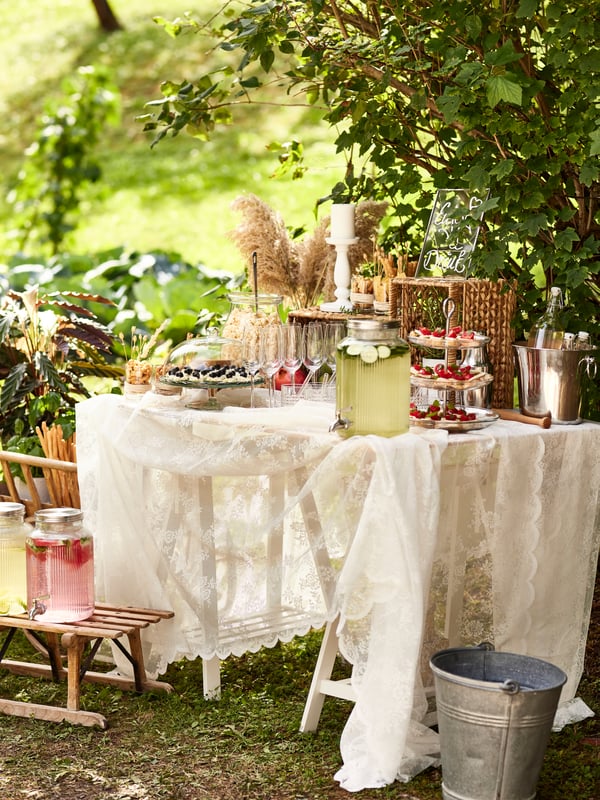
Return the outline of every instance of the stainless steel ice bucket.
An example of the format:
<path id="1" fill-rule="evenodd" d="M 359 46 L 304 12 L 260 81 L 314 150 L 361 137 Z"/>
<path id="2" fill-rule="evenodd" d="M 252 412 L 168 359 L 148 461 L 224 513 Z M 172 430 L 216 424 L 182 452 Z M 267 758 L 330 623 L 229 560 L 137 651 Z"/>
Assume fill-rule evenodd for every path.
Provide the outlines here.
<path id="1" fill-rule="evenodd" d="M 587 375 L 594 377 L 596 372 L 595 350 L 568 350 L 531 348 L 523 345 L 513 345 L 517 371 L 518 393 L 520 409 L 523 414 L 534 417 L 543 417 L 550 411 L 553 423 L 564 424 L 576 424 L 582 421 L 580 416 L 582 379 Z"/>
<path id="2" fill-rule="evenodd" d="M 442 795 L 445 800 L 533 800 L 562 686 L 566 680 L 566 674 L 554 665 L 539 659 L 480 648 L 456 648 L 439 652 L 433 656 L 430 663 L 434 676 L 442 767 Z"/>

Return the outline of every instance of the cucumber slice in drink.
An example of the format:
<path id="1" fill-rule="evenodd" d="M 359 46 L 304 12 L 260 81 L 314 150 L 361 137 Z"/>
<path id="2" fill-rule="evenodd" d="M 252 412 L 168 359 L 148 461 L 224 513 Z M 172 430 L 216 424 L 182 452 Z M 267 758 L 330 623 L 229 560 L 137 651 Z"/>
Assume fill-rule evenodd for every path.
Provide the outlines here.
<path id="1" fill-rule="evenodd" d="M 367 345 L 361 350 L 360 355 L 361 359 L 366 363 L 374 363 L 378 358 L 378 351 L 376 347 L 371 345 Z"/>

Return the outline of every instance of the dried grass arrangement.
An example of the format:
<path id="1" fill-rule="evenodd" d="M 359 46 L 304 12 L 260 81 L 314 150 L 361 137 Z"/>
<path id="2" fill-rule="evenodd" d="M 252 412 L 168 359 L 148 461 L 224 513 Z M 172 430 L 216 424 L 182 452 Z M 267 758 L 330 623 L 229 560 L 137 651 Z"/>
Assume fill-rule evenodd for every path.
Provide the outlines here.
<path id="1" fill-rule="evenodd" d="M 253 252 L 257 252 L 258 266 L 258 289 L 262 292 L 270 292 L 282 295 L 288 306 L 295 309 L 311 307 L 317 304 L 321 298 L 328 300 L 333 299 L 335 286 L 333 276 L 336 254 L 334 248 L 326 243 L 329 232 L 330 217 L 326 215 L 318 224 L 312 233 L 299 240 L 291 239 L 283 218 L 255 195 L 247 194 L 235 199 L 231 208 L 243 215 L 243 221 L 229 234 L 243 256 L 250 286 L 254 289 L 251 265 Z M 349 260 L 352 273 L 372 255 L 378 234 L 378 229 L 387 207 L 387 203 L 366 201 L 357 205 L 355 215 L 355 231 L 359 241 L 349 249 Z"/>

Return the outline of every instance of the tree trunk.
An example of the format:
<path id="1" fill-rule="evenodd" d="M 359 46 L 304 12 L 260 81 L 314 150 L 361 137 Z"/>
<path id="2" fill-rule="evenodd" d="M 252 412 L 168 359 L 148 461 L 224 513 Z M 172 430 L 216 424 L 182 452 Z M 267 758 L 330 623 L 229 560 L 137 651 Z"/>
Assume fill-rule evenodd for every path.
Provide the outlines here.
<path id="1" fill-rule="evenodd" d="M 102 29 L 107 32 L 114 32 L 123 28 L 115 15 L 110 5 L 109 0 L 92 0 L 93 5 L 98 17 Z"/>

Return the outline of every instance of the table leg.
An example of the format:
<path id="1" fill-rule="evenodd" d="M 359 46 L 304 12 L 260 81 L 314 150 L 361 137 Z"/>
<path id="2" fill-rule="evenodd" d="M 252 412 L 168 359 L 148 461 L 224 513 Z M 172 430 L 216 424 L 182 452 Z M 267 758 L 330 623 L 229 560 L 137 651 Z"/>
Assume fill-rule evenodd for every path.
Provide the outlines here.
<path id="1" fill-rule="evenodd" d="M 309 543 L 325 601 L 326 607 L 331 608 L 335 594 L 336 583 L 330 557 L 324 539 L 323 529 L 315 500 L 312 492 L 302 493 L 302 488 L 307 481 L 307 469 L 299 468 L 292 473 L 296 484 L 296 493 L 300 493 L 299 503 Z"/>
<path id="2" fill-rule="evenodd" d="M 67 652 L 68 667 L 67 705 L 67 709 L 71 711 L 78 711 L 80 707 L 80 683 L 81 657 L 84 646 L 84 640 L 76 634 L 67 633 L 63 635 L 61 641 Z"/>
<path id="3" fill-rule="evenodd" d="M 285 479 L 284 474 L 269 476 L 269 511 L 271 519 L 281 519 L 282 521 L 270 531 L 267 543 L 267 569 L 266 606 L 269 611 L 281 607 L 282 589 L 283 532 L 284 534 L 283 515 L 285 492 Z"/>
<path id="4" fill-rule="evenodd" d="M 219 700 L 221 695 L 220 684 L 220 660 L 217 655 L 211 658 L 202 660 L 203 688 L 203 693 L 206 700 Z"/>
<path id="5" fill-rule="evenodd" d="M 202 625 L 204 626 L 206 642 L 213 649 L 217 649 L 219 638 L 219 620 L 216 569 L 216 558 L 214 534 L 213 487 L 212 478 L 208 477 L 199 478 L 197 483 L 198 497 L 198 506 L 200 510 L 200 523 L 202 534 L 206 547 L 205 553 L 206 557 L 202 563 L 202 571 L 208 590 L 208 595 L 202 602 Z M 202 660 L 203 672 L 203 692 L 205 699 L 220 699 L 220 660 L 216 655 L 211 658 Z"/>
<path id="6" fill-rule="evenodd" d="M 338 643 L 337 630 L 338 618 L 326 625 L 323 638 L 300 726 L 300 732 L 311 732 L 316 731 L 324 703 L 325 696 L 333 696 L 348 700 L 355 700 L 355 694 L 349 679 L 336 681 L 330 680 L 338 650 Z"/>

